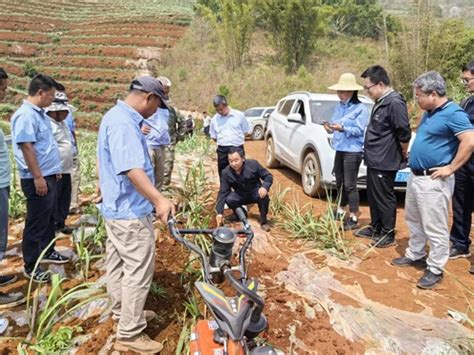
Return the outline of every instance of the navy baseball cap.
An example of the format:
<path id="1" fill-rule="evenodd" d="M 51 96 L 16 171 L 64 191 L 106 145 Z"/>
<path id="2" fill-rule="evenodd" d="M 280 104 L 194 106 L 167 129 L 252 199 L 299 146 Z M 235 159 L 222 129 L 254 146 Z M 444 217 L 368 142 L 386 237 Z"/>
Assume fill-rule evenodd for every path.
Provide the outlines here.
<path id="1" fill-rule="evenodd" d="M 131 82 L 130 86 L 130 90 L 139 90 L 144 92 L 151 93 L 159 97 L 161 102 L 160 108 L 169 109 L 168 104 L 167 106 L 168 96 L 164 93 L 163 84 L 159 80 L 153 77 L 149 76 L 143 76 L 135 79 Z"/>

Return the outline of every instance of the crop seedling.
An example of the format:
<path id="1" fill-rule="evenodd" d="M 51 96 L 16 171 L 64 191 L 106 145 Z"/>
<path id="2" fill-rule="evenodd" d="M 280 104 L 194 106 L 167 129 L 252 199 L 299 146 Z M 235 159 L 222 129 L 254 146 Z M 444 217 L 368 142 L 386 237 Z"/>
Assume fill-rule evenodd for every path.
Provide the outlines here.
<path id="1" fill-rule="evenodd" d="M 155 297 L 158 298 L 166 298 L 167 294 L 166 290 L 162 287 L 156 282 L 154 282 L 156 281 L 152 282 L 150 289 L 150 294 Z"/>

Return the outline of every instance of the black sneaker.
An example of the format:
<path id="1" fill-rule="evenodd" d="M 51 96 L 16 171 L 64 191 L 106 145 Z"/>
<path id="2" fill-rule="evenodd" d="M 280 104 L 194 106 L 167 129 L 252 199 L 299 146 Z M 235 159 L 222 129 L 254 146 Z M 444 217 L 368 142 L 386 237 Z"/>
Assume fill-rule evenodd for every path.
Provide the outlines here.
<path id="1" fill-rule="evenodd" d="M 51 253 L 45 256 L 44 257 L 40 262 L 42 264 L 47 264 L 51 263 L 56 264 L 64 264 L 69 262 L 69 258 L 60 254 L 55 251 L 52 251 Z"/>
<path id="2" fill-rule="evenodd" d="M 396 245 L 395 236 L 393 233 L 389 233 L 385 234 L 382 234 L 374 236 L 373 241 L 372 239 L 371 245 L 376 247 L 379 248 L 385 248 L 389 247 L 394 246 Z"/>
<path id="3" fill-rule="evenodd" d="M 427 269 L 424 274 L 419 280 L 416 286 L 422 289 L 431 289 L 443 279 L 443 274 L 435 274 L 431 272 L 431 271 Z"/>
<path id="4" fill-rule="evenodd" d="M 3 309 L 15 307 L 22 304 L 26 302 L 26 299 L 23 294 L 19 293 L 13 294 L 9 294 L 0 292 L 0 309 Z"/>
<path id="5" fill-rule="evenodd" d="M 460 258 L 469 258 L 471 255 L 469 249 L 465 250 L 462 250 L 455 247 L 451 247 L 450 249 L 449 258 L 450 259 L 452 260 Z"/>
<path id="6" fill-rule="evenodd" d="M 353 217 L 351 217 L 345 221 L 343 227 L 345 231 L 352 230 L 359 228 L 359 224 L 357 218 Z"/>
<path id="7" fill-rule="evenodd" d="M 403 257 L 396 258 L 392 260 L 391 265 L 397 266 L 400 267 L 413 267 L 426 268 L 427 264 L 426 265 L 426 260 L 424 259 L 413 260 L 405 256 L 401 256 Z"/>
<path id="8" fill-rule="evenodd" d="M 42 268 L 37 268 L 34 274 L 33 274 L 32 270 L 27 270 L 25 269 L 23 273 L 25 277 L 29 279 L 33 279 L 34 282 L 40 283 L 44 283 L 49 281 L 50 280 L 50 276 L 48 272 L 41 269 Z"/>
<path id="9" fill-rule="evenodd" d="M 4 276 L 0 276 L 0 286 L 5 286 L 12 283 L 16 282 L 18 279 L 19 278 L 15 275 L 2 275 Z"/>
<path id="10" fill-rule="evenodd" d="M 367 225 L 355 231 L 353 234 L 356 237 L 363 238 L 372 239 L 377 236 L 377 234 L 373 226 L 371 225 Z"/>

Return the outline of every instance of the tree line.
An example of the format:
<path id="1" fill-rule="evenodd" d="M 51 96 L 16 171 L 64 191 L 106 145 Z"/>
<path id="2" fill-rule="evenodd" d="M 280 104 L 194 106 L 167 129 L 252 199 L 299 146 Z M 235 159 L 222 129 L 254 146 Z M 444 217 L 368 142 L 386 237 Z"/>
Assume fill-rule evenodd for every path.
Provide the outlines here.
<path id="1" fill-rule="evenodd" d="M 310 64 L 317 50 L 318 39 L 325 35 L 336 40 L 340 36 L 359 38 L 367 38 L 383 42 L 385 60 L 393 72 L 394 81 L 407 97 L 411 97 L 411 82 L 419 73 L 429 69 L 437 70 L 444 75 L 453 88 L 460 88 L 458 82 L 459 66 L 467 61 L 474 51 L 474 30 L 466 26 L 461 19 L 442 20 L 438 15 L 438 8 L 432 4 L 432 0 L 418 0 L 411 5 L 410 16 L 398 17 L 386 13 L 376 0 L 198 0 L 195 7 L 196 13 L 209 21 L 215 30 L 226 59 L 226 66 L 231 70 L 235 70 L 245 65 L 253 35 L 256 29 L 263 30 L 275 51 L 274 60 L 284 66 L 288 73 L 296 73 L 301 66 Z"/>

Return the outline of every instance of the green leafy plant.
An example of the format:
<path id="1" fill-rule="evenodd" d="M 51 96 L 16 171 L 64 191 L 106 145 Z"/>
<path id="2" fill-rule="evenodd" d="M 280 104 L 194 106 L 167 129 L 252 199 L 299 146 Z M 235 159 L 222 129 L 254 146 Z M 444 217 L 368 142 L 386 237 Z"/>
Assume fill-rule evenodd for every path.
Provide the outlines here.
<path id="1" fill-rule="evenodd" d="M 279 224 L 286 230 L 292 233 L 291 238 L 308 240 L 315 243 L 317 247 L 334 250 L 337 256 L 346 259 L 351 255 L 351 250 L 345 237 L 342 221 L 338 220 L 335 216 L 332 209 L 332 204 L 329 203 L 327 212 L 317 217 L 308 203 L 301 208 L 298 201 L 288 205 L 284 205 L 282 211 L 284 216 Z"/>
<path id="2" fill-rule="evenodd" d="M 281 185 L 277 183 L 273 186 L 271 191 L 270 210 L 272 213 L 274 218 L 278 218 L 283 211 L 285 204 L 285 198 L 287 193 L 291 191 L 292 190 L 288 187 L 282 190 L 282 189 Z"/>
<path id="3" fill-rule="evenodd" d="M 246 56 L 250 47 L 251 37 L 255 27 L 255 17 L 253 13 L 253 7 L 251 1 L 245 0 L 219 0 L 218 3 L 220 11 L 216 13 L 214 7 L 208 7 L 203 4 L 197 4 L 197 10 L 210 21 L 216 32 L 222 49 L 225 54 L 225 58 L 227 66 L 230 70 L 235 70 L 243 65 Z"/>
<path id="4" fill-rule="evenodd" d="M 65 326 L 61 326 L 58 330 L 51 333 L 47 335 L 40 341 L 36 344 L 30 347 L 31 350 L 33 350 L 39 354 L 65 354 L 72 348 L 73 344 L 73 337 L 74 333 L 79 333 L 83 331 L 80 326 L 72 327 Z"/>
<path id="5" fill-rule="evenodd" d="M 17 177 L 17 173 L 16 164 L 12 152 L 10 152 L 11 172 L 11 179 L 9 197 L 9 216 L 12 218 L 18 218 L 26 216 L 26 199 L 19 185 L 19 181 Z"/>
<path id="6" fill-rule="evenodd" d="M 158 298 L 166 298 L 167 294 L 166 290 L 157 283 L 158 282 L 153 281 L 150 287 L 150 294 L 155 297 Z"/>
<path id="7" fill-rule="evenodd" d="M 32 78 L 38 74 L 38 72 L 36 68 L 32 62 L 26 62 L 23 67 L 24 75 L 28 76 L 28 77 Z"/>

